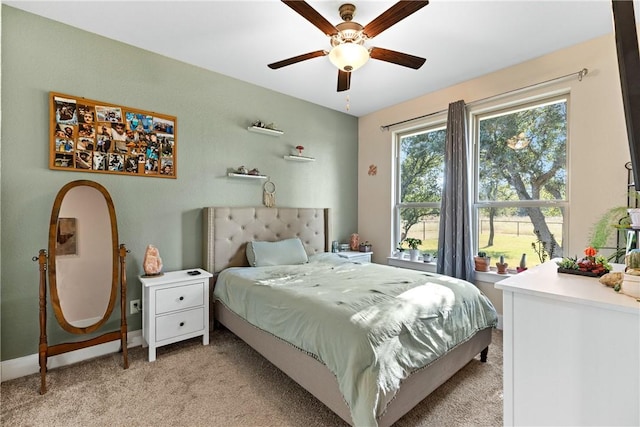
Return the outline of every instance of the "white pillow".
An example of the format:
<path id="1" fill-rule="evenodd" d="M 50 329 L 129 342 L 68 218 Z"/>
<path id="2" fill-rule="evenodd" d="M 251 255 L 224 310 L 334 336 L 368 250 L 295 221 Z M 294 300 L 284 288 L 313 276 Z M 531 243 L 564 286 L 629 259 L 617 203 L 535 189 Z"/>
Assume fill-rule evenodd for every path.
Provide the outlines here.
<path id="1" fill-rule="evenodd" d="M 249 265 L 256 267 L 282 265 L 294 265 L 308 263 L 308 257 L 300 238 L 292 238 L 274 242 L 258 241 L 248 242 L 246 250 L 246 255 Z"/>

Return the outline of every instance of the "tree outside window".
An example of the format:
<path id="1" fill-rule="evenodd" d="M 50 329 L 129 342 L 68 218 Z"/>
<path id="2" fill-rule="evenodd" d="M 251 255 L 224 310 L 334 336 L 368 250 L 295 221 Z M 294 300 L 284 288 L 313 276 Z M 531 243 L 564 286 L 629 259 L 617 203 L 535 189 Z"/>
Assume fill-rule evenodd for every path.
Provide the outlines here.
<path id="1" fill-rule="evenodd" d="M 433 127 L 428 127 L 416 132 L 400 135 L 397 140 L 398 158 L 397 171 L 397 192 L 396 209 L 398 221 L 396 225 L 396 237 L 399 242 L 408 237 L 418 238 L 423 242 L 419 249 L 424 251 L 435 252 L 438 248 L 438 235 L 440 208 L 444 175 L 444 150 L 446 129 L 441 125 Z"/>
<path id="2" fill-rule="evenodd" d="M 476 166 L 477 185 L 475 206 L 478 249 L 498 257 L 502 254 L 514 268 L 523 253 L 527 253 L 529 262 L 534 265 L 550 258 L 563 256 L 562 238 L 564 226 L 564 210 L 566 206 L 567 156 L 567 97 L 561 97 L 530 105 L 475 116 Z"/>

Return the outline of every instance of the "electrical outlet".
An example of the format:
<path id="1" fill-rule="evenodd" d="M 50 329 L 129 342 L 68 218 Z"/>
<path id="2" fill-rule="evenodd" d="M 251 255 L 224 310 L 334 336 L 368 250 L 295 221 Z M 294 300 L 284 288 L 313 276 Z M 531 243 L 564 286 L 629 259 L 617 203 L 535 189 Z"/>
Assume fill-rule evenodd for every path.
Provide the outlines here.
<path id="1" fill-rule="evenodd" d="M 139 300 L 134 300 L 130 301 L 130 314 L 135 314 L 140 312 L 141 310 L 140 300 L 138 299 Z"/>

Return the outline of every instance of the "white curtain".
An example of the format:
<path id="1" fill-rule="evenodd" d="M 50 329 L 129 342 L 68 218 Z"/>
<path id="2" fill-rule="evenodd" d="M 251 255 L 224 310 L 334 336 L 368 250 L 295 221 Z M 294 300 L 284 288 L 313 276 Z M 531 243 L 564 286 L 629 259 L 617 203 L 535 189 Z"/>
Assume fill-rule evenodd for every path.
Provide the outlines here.
<path id="1" fill-rule="evenodd" d="M 437 272 L 473 282 L 474 278 L 474 269 L 471 226 L 470 183 L 469 176 L 468 147 L 466 141 L 466 134 L 467 128 L 465 106 L 464 100 L 460 100 L 449 104 L 446 134 L 444 182 L 441 207 L 439 235 L 439 248 L 437 260 Z"/>

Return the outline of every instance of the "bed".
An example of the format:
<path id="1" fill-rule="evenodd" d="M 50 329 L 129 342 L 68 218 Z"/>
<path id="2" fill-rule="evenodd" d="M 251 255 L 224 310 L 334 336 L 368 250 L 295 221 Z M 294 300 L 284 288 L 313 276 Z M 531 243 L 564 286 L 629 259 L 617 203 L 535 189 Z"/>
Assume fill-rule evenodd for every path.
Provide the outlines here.
<path id="1" fill-rule="evenodd" d="M 485 362 L 497 316 L 490 302 L 472 285 L 454 278 L 374 264 L 356 264 L 328 252 L 331 226 L 328 209 L 290 208 L 206 207 L 203 211 L 205 269 L 214 274 L 213 317 L 306 389 L 349 424 L 388 426 L 392 424 L 479 354 Z M 446 302 L 441 306 L 434 306 L 434 298 Z M 419 297 L 430 294 L 429 303 Z M 422 336 L 422 332 L 432 334 L 429 340 Z"/>

